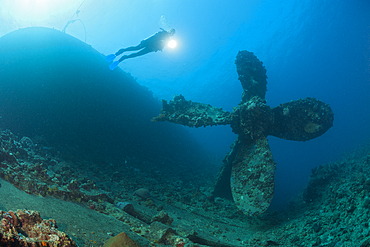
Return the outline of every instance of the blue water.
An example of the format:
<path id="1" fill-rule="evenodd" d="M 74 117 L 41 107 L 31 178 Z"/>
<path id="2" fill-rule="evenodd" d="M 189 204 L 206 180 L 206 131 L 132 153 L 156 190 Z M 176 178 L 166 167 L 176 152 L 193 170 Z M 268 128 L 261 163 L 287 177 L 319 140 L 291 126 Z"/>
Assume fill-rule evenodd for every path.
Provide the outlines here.
<path id="1" fill-rule="evenodd" d="M 86 42 L 99 51 L 105 54 L 113 53 L 125 46 L 135 45 L 145 38 L 157 32 L 161 28 L 175 28 L 179 46 L 174 50 L 166 50 L 125 61 L 119 65 L 125 71 L 132 74 L 140 84 L 146 86 L 160 99 L 170 100 L 174 94 L 182 94 L 189 100 L 211 104 L 229 111 L 239 103 L 242 89 L 238 80 L 234 62 L 238 50 L 252 51 L 264 64 L 267 70 L 268 82 L 267 103 L 271 106 L 306 97 L 314 97 L 331 105 L 335 115 L 334 126 L 321 137 L 304 143 L 282 140 L 269 136 L 270 147 L 277 165 L 276 176 L 276 190 L 272 208 L 278 208 L 303 189 L 307 182 L 312 168 L 339 158 L 345 153 L 370 140 L 370 3 L 366 1 L 301 0 L 231 1 L 222 0 L 204 1 L 193 0 L 185 1 L 168 1 L 162 0 L 144 1 L 110 1 L 104 4 L 86 0 L 76 5 L 75 10 L 80 6 L 78 18 L 83 22 L 86 29 Z M 236 137 L 228 126 L 187 129 L 202 145 L 213 152 L 219 166 L 224 155 L 229 151 L 229 147 Z M 62 29 L 73 14 L 73 11 L 67 15 L 49 20 L 35 22 L 28 20 L 12 18 L 1 11 L 0 20 L 4 23 L 0 29 L 0 36 L 18 28 L 37 25 Z M 78 21 L 67 27 L 66 32 L 84 41 L 85 31 Z"/>

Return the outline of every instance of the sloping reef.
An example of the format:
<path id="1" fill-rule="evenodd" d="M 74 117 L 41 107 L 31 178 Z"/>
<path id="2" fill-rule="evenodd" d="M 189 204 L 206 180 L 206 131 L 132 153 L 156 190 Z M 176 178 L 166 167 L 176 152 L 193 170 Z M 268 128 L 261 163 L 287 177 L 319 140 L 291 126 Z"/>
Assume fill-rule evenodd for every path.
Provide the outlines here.
<path id="1" fill-rule="evenodd" d="M 10 33 L 0 38 L 0 117 L 0 127 L 4 129 L 8 128 L 14 133 L 24 136 L 42 138 L 44 142 L 44 148 L 54 147 L 63 150 L 74 151 L 78 156 L 87 155 L 104 163 L 104 158 L 110 155 L 122 157 L 144 157 L 158 160 L 162 162 L 170 160 L 189 163 L 193 163 L 202 157 L 199 146 L 181 127 L 170 124 L 163 124 L 153 123 L 149 120 L 160 112 L 160 104 L 148 89 L 138 84 L 132 76 L 120 69 L 110 71 L 103 55 L 87 44 L 69 35 L 57 30 L 46 28 L 37 27 L 21 29 Z"/>

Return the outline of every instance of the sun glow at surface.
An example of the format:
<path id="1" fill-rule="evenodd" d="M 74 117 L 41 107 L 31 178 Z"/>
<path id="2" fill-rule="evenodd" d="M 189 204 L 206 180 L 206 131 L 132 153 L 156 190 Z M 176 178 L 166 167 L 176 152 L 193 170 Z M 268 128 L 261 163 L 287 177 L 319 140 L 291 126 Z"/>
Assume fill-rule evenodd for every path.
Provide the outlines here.
<path id="1" fill-rule="evenodd" d="M 44 26 L 47 24 L 53 23 L 61 21 L 68 21 L 68 19 L 72 17 L 72 15 L 81 3 L 81 1 L 71 0 L 14 0 L 10 1 L 0 1 L 0 11 L 1 17 L 6 18 L 4 19 L 11 18 L 20 26 L 37 25 Z"/>

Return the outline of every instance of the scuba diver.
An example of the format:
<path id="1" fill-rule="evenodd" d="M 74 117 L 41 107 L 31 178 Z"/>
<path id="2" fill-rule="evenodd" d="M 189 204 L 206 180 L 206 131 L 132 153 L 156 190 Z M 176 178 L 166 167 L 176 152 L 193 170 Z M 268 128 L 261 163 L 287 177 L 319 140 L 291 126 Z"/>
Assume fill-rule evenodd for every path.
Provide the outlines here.
<path id="1" fill-rule="evenodd" d="M 167 31 L 161 28 L 162 31 L 160 31 L 146 39 L 140 42 L 140 44 L 136 46 L 133 46 L 121 49 L 114 54 L 107 55 L 106 57 L 106 61 L 112 64 L 108 67 L 112 70 L 113 70 L 117 67 L 119 63 L 126 59 L 144 55 L 151 52 L 156 52 L 163 49 L 169 41 L 170 37 L 174 35 L 175 33 L 175 29 L 171 29 Z M 129 51 L 136 51 L 139 50 L 138 52 L 129 54 L 130 55 L 124 55 L 117 61 L 113 62 L 114 59 L 118 56 L 124 52 Z"/>

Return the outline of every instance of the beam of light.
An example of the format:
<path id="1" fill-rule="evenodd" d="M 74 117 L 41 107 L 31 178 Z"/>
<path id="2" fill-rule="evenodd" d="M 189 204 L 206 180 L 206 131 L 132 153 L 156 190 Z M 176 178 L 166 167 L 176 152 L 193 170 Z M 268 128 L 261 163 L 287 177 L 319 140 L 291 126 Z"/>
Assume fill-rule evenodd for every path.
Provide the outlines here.
<path id="1" fill-rule="evenodd" d="M 168 42 L 167 46 L 168 44 L 168 48 L 169 47 L 172 49 L 176 47 L 177 45 L 177 41 L 172 39 Z"/>

